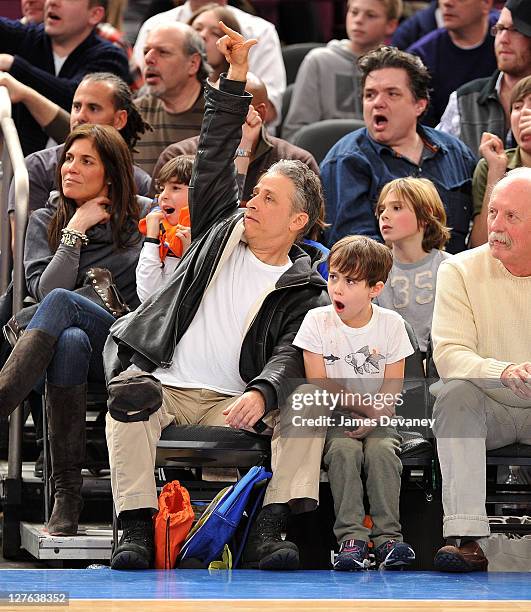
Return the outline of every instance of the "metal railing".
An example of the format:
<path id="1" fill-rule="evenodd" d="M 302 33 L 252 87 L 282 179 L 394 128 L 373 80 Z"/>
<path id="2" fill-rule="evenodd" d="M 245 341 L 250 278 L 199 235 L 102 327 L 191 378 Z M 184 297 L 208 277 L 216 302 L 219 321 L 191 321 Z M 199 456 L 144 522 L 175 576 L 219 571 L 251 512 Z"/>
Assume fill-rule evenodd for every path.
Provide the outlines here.
<path id="1" fill-rule="evenodd" d="M 13 312 L 17 312 L 22 308 L 25 289 L 23 258 L 24 254 L 24 240 L 28 216 L 29 192 L 29 179 L 19 138 L 11 113 L 11 103 L 7 89 L 1 85 L 0 90 L 0 127 L 3 138 L 2 167 L 3 169 L 2 190 L 0 203 L 1 209 L 0 242 L 1 256 L 0 281 L 0 291 L 4 293 L 12 277 L 13 283 Z M 10 419 L 8 466 L 8 479 L 20 479 L 22 470 L 22 439 L 23 415 L 20 406 L 12 415 Z M 8 201 L 9 189 L 12 177 L 14 176 L 15 204 L 15 234 L 12 252 L 11 229 L 8 211 Z"/>

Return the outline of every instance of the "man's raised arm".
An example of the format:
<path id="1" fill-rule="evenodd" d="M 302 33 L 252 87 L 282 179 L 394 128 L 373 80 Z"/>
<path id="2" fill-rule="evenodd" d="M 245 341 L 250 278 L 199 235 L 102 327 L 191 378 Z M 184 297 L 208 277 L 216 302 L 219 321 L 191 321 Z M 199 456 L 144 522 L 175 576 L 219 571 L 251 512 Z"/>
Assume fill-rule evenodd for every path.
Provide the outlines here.
<path id="1" fill-rule="evenodd" d="M 247 74 L 249 49 L 257 42 L 253 39 L 247 40 L 220 22 L 220 26 L 226 34 L 218 42 L 218 47 L 229 63 L 229 70 L 226 77 L 220 77 L 219 90 L 207 82 L 205 90 L 205 110 L 189 193 L 192 239 L 201 235 L 215 223 L 235 212 L 238 206 L 238 193 L 234 157 L 241 138 L 241 127 L 245 119 L 252 97 L 244 92 Z"/>

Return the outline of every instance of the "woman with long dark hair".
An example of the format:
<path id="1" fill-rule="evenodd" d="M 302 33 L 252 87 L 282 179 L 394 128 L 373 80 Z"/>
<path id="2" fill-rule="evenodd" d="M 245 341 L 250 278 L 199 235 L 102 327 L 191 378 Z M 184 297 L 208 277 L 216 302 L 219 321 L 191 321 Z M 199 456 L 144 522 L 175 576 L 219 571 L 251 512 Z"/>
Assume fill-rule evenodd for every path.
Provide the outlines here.
<path id="1" fill-rule="evenodd" d="M 47 529 L 52 535 L 76 535 L 81 506 L 81 470 L 85 452 L 86 381 L 104 381 L 102 353 L 109 329 L 115 318 L 108 309 L 75 292 L 83 284 L 91 268 L 106 268 L 111 272 L 115 285 L 131 308 L 138 306 L 135 281 L 135 270 L 141 247 L 141 237 L 137 228 L 142 211 L 136 196 L 131 155 L 123 137 L 111 126 L 85 124 L 74 129 L 68 137 L 58 167 L 57 183 L 60 191 L 52 193 L 46 207 L 32 212 L 26 235 L 24 261 L 26 284 L 30 295 L 40 303 L 25 331 L 21 335 L 0 374 L 0 415 L 6 418 L 46 374 L 46 398 L 53 479 L 55 486 L 55 504 Z M 106 303 L 105 291 L 98 287 Z"/>

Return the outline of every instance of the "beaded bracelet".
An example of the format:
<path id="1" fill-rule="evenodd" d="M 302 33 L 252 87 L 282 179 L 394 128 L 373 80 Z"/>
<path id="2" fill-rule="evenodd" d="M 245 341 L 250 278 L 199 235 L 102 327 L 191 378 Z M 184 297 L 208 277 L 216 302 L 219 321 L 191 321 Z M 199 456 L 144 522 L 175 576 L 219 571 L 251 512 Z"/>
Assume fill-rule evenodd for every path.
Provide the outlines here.
<path id="1" fill-rule="evenodd" d="M 87 245 L 90 242 L 87 236 L 81 232 L 77 230 L 66 228 L 61 229 L 61 243 L 67 246 L 76 247 L 79 239 L 83 245 Z"/>

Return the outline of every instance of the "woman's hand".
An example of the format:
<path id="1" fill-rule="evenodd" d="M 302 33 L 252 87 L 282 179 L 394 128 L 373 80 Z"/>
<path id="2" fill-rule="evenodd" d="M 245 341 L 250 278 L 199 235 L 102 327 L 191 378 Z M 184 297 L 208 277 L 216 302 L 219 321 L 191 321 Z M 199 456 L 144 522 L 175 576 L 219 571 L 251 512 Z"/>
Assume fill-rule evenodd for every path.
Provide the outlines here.
<path id="1" fill-rule="evenodd" d="M 111 202 L 108 197 L 103 196 L 99 196 L 86 202 L 78 207 L 74 215 L 68 224 L 66 228 L 77 230 L 86 235 L 87 230 L 95 225 L 108 222 L 110 219 L 110 214 L 106 211 Z"/>

